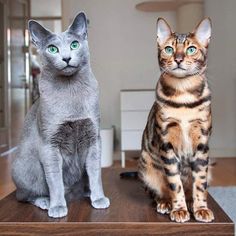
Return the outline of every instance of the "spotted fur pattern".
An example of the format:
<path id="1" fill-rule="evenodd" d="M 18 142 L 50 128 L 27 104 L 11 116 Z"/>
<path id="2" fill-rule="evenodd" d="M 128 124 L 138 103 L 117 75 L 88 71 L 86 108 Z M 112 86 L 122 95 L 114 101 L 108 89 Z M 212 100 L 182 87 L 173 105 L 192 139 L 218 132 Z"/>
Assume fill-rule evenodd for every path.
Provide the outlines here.
<path id="1" fill-rule="evenodd" d="M 148 188 L 156 194 L 157 210 L 161 214 L 169 213 L 172 221 L 183 222 L 190 220 L 189 207 L 192 211 L 196 220 L 206 222 L 211 222 L 214 218 L 212 211 L 207 206 L 207 192 L 209 172 L 208 164 L 209 160 L 209 148 L 208 143 L 212 128 L 211 113 L 211 94 L 205 74 L 206 70 L 206 65 L 207 51 L 211 30 L 211 21 L 207 18 L 198 25 L 193 33 L 185 34 L 181 34 L 173 33 L 167 23 L 164 19 L 158 19 L 157 26 L 157 37 L 159 62 L 162 73 L 156 87 L 156 100 L 151 109 L 143 135 L 142 144 L 142 153 L 139 164 L 139 171 L 140 177 Z M 193 46 L 196 50 L 191 56 L 187 52 L 188 48 Z M 173 51 L 170 56 L 166 51 L 166 47 L 171 47 Z M 189 203 L 190 207 L 186 204 Z"/>

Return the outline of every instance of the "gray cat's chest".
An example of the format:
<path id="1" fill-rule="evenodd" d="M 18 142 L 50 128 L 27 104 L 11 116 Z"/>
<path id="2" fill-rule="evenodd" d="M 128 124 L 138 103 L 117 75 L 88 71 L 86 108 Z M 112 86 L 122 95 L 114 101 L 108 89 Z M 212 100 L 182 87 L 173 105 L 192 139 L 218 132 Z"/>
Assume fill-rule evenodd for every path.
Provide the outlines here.
<path id="1" fill-rule="evenodd" d="M 91 146 L 96 142 L 97 138 L 97 131 L 95 126 L 91 119 L 87 118 L 88 119 L 83 119 L 72 122 L 71 121 L 67 121 L 59 126 L 56 133 L 50 138 L 50 142 L 55 148 L 59 149 L 63 159 L 63 170 L 64 182 L 66 186 L 71 186 L 80 178 L 83 173 L 85 161 L 86 156 L 90 146 Z"/>
<path id="2" fill-rule="evenodd" d="M 89 117 L 93 117 L 98 98 L 92 91 L 88 90 L 89 91 L 81 91 L 71 94 L 71 91 L 64 91 L 60 92 L 56 91 L 57 92 L 52 93 L 48 97 L 46 93 L 46 98 L 42 97 L 42 111 L 44 114 L 45 122 L 53 123 L 57 124 L 61 124 L 65 121 L 72 120 L 72 121 L 80 119 Z"/>
<path id="3" fill-rule="evenodd" d="M 88 118 L 84 119 L 83 119 L 75 121 L 66 121 L 58 127 L 57 132 L 53 134 L 51 138 L 50 139 L 51 144 L 55 147 L 60 149 L 64 154 L 66 156 L 70 156 L 75 154 L 76 153 L 82 153 L 95 141 L 98 134 L 97 133 L 96 128 L 92 120 Z"/>
<path id="4" fill-rule="evenodd" d="M 56 85 L 44 83 L 44 87 L 41 87 L 40 100 L 40 118 L 41 122 L 40 125 L 42 128 L 42 137 L 49 141 L 52 139 L 50 138 L 60 134 L 58 133 L 63 125 L 69 122 L 77 122 L 85 119 L 89 119 L 98 130 L 98 119 L 99 115 L 98 102 L 98 94 L 96 85 L 86 86 L 75 84 L 71 87 L 61 86 L 60 88 Z M 78 128 L 77 128 L 72 131 L 77 133 Z"/>
<path id="5" fill-rule="evenodd" d="M 59 120 L 59 121 L 63 120 L 67 120 L 71 117 L 77 118 L 81 118 L 89 116 L 91 116 L 92 110 L 93 105 L 94 107 L 94 102 L 90 95 L 83 95 L 79 94 L 74 96 L 62 95 L 63 96 L 58 95 L 53 98 L 52 99 L 48 104 L 50 107 L 53 114 L 54 118 Z"/>
<path id="6" fill-rule="evenodd" d="M 55 148 L 59 149 L 63 159 L 63 174 L 64 184 L 67 186 L 71 186 L 79 179 L 83 172 L 86 154 L 90 146 L 97 140 L 98 134 L 98 125 L 96 121 L 96 116 L 99 115 L 95 113 L 98 98 L 92 89 L 87 88 L 83 91 L 74 91 L 73 95 L 70 90 L 57 91 L 50 94 L 50 99 L 42 97 L 42 107 L 44 119 L 43 122 L 45 129 L 44 133 L 46 138 Z"/>

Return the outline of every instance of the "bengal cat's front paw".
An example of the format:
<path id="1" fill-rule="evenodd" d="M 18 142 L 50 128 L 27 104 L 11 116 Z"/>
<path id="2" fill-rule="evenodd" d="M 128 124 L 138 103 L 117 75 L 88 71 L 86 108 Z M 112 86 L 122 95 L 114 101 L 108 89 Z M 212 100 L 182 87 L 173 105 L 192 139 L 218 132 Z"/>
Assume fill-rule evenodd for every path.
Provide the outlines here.
<path id="1" fill-rule="evenodd" d="M 214 220 L 214 215 L 212 211 L 210 209 L 206 208 L 204 209 L 199 209 L 194 212 L 194 216 L 197 221 L 206 222 L 210 222 Z"/>
<path id="2" fill-rule="evenodd" d="M 57 206 L 49 208 L 48 212 L 48 216 L 51 217 L 56 218 L 60 218 L 66 216 L 68 212 L 68 210 L 66 206 Z"/>
<path id="3" fill-rule="evenodd" d="M 180 209 L 176 210 L 172 210 L 170 214 L 170 219 L 173 221 L 175 221 L 179 223 L 182 223 L 190 220 L 190 215 L 188 211 L 183 209 Z"/>
<path id="4" fill-rule="evenodd" d="M 92 206 L 97 209 L 104 209 L 109 207 L 110 205 L 110 201 L 107 197 L 103 197 L 103 198 L 98 199 L 92 202 Z"/>
<path id="5" fill-rule="evenodd" d="M 169 214 L 171 210 L 172 206 L 171 208 L 171 203 L 167 201 L 163 201 L 161 200 L 157 202 L 157 212 L 163 214 Z"/>

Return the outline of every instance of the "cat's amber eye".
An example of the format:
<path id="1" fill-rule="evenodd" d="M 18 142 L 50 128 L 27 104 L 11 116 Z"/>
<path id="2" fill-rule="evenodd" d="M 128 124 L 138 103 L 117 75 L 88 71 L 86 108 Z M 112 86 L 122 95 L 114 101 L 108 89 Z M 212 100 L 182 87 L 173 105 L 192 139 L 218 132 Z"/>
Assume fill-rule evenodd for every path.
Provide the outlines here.
<path id="1" fill-rule="evenodd" d="M 172 55 L 174 53 L 174 49 L 170 46 L 166 46 L 165 48 L 165 52 L 169 55 Z"/>
<path id="2" fill-rule="evenodd" d="M 52 54 L 58 53 L 59 51 L 59 50 L 56 46 L 52 45 L 49 45 L 48 48 L 48 52 Z"/>
<path id="3" fill-rule="evenodd" d="M 70 46 L 71 50 L 74 50 L 79 48 L 79 42 L 77 41 L 73 41 Z"/>
<path id="4" fill-rule="evenodd" d="M 193 55 L 197 50 L 198 49 L 194 46 L 190 46 L 189 48 L 188 46 L 186 53 L 187 51 L 187 55 Z"/>

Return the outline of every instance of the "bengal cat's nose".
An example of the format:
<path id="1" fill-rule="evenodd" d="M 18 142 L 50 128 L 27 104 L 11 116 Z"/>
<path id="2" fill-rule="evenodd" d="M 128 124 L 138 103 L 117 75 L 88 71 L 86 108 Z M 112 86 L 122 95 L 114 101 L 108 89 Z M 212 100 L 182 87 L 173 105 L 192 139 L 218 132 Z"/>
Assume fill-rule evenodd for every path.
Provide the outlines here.
<path id="1" fill-rule="evenodd" d="M 175 62 L 179 65 L 183 60 L 183 57 L 181 56 L 179 56 L 175 58 Z"/>
<path id="2" fill-rule="evenodd" d="M 69 62 L 71 59 L 71 57 L 67 57 L 69 58 L 63 58 L 62 60 L 66 62 L 68 65 L 69 63 Z"/>

